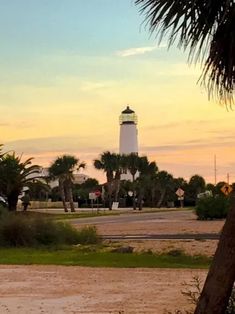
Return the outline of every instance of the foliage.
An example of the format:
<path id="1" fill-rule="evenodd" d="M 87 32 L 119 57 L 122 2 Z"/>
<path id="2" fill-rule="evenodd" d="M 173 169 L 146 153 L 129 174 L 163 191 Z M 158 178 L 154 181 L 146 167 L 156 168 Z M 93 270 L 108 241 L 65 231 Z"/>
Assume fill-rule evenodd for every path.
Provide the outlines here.
<path id="1" fill-rule="evenodd" d="M 100 242 L 101 240 L 101 239 L 97 234 L 97 230 L 95 226 L 88 226 L 84 227 L 78 231 L 78 243 L 81 244 L 96 244 Z"/>
<path id="2" fill-rule="evenodd" d="M 46 183 L 41 180 L 43 179 L 39 179 L 37 180 L 33 180 L 33 181 L 28 183 L 27 186 L 29 189 L 30 199 L 33 200 L 45 201 L 48 200 L 49 193 L 51 192 L 51 188 L 50 188 L 49 184 Z"/>
<path id="3" fill-rule="evenodd" d="M 191 177 L 186 187 L 185 196 L 190 203 L 195 204 L 197 200 L 197 195 L 205 191 L 206 185 L 204 178 L 201 176 L 196 174 Z"/>
<path id="4" fill-rule="evenodd" d="M 0 205 L 0 220 L 3 219 L 4 216 L 8 214 L 8 211 L 4 206 Z"/>
<path id="5" fill-rule="evenodd" d="M 110 211 L 112 207 L 112 201 L 114 197 L 117 202 L 117 200 L 120 187 L 120 183 L 121 173 L 123 172 L 124 164 L 124 160 L 122 155 L 106 151 L 101 154 L 99 159 L 94 160 L 94 167 L 99 170 L 103 170 L 104 171 L 106 175 L 106 179 L 108 204 Z"/>
<path id="6" fill-rule="evenodd" d="M 88 178 L 86 181 L 81 184 L 74 184 L 73 189 L 73 194 L 75 197 L 75 199 L 79 201 L 79 207 L 82 207 L 83 203 L 84 205 L 84 202 L 87 208 L 89 197 L 89 193 L 93 192 L 98 189 L 100 189 L 98 180 L 97 180 L 94 178 Z"/>
<path id="7" fill-rule="evenodd" d="M 14 152 L 6 154 L 1 158 L 0 163 L 0 191 L 3 195 L 7 197 L 8 205 L 10 210 L 16 210 L 19 195 L 20 195 L 23 189 L 27 184 L 35 179 L 40 170 L 40 167 L 36 165 L 32 165 L 32 158 L 27 159 L 23 162 L 21 159 L 22 157 L 16 156 Z"/>
<path id="8" fill-rule="evenodd" d="M 235 86 L 235 44 L 235 30 L 234 26 L 235 14 L 235 6 L 234 1 L 230 0 L 226 1 L 216 0 L 210 0 L 206 1 L 200 0 L 191 1 L 185 0 L 180 1 L 174 0 L 135 0 L 135 4 L 140 5 L 141 12 L 145 14 L 145 19 L 149 26 L 150 32 L 157 34 L 160 40 L 166 35 L 168 36 L 168 47 L 172 46 L 177 41 L 179 47 L 189 51 L 189 61 L 204 61 L 204 65 L 203 72 L 201 77 L 207 88 L 209 95 L 214 94 L 224 101 L 231 101 Z"/>
<path id="9" fill-rule="evenodd" d="M 72 189 L 74 177 L 73 173 L 75 170 L 79 170 L 81 168 L 85 168 L 85 162 L 79 163 L 79 159 L 74 156 L 70 155 L 64 155 L 56 158 L 49 168 L 49 176 L 52 180 L 56 180 L 56 178 L 59 182 L 59 189 L 61 198 L 63 203 L 64 211 L 66 212 L 68 211 L 66 203 L 66 193 L 67 195 L 70 203 L 71 211 L 74 212 L 75 210 L 73 200 L 73 193 Z"/>
<path id="10" fill-rule="evenodd" d="M 226 217 L 229 209 L 229 200 L 227 197 L 223 196 L 215 196 L 210 197 L 207 197 L 199 199 L 195 209 L 196 213 L 197 216 L 199 220 L 212 219 L 221 219 Z"/>
<path id="11" fill-rule="evenodd" d="M 44 219 L 41 217 L 30 217 L 27 215 L 22 215 L 10 213 L 3 217 L 0 222 L 0 245 L 10 247 L 31 247 L 44 245 L 81 244 L 92 244 L 100 242 L 100 238 L 97 234 L 95 227 L 86 227 L 79 230 L 76 229 L 69 224 L 64 222 L 56 222 L 52 220 Z"/>

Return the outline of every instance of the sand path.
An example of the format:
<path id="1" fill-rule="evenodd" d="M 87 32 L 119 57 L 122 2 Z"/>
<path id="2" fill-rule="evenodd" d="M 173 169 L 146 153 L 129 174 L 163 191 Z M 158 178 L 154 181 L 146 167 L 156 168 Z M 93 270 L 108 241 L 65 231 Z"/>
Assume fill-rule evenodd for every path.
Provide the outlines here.
<path id="1" fill-rule="evenodd" d="M 172 310 L 176 309 L 190 307 L 185 299 L 180 292 L 182 289 L 181 283 L 185 281 L 189 283 L 194 275 L 198 275 L 204 279 L 206 274 L 205 270 L 141 269 L 125 269 L 99 268 L 52 266 L 0 266 L 0 273 L 1 277 L 0 288 L 0 313 L 3 314 L 31 314 L 47 313 L 54 314 L 70 313 L 103 314 L 109 313 L 118 314 L 149 314 L 162 314 L 165 309 Z"/>

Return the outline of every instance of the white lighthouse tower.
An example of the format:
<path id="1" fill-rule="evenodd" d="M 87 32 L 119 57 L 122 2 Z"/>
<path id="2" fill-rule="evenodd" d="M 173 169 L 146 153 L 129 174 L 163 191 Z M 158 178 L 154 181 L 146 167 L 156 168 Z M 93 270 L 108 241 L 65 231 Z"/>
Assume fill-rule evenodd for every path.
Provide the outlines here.
<path id="1" fill-rule="evenodd" d="M 134 153 L 138 154 L 138 141 L 137 137 L 138 133 L 137 128 L 137 117 L 134 111 L 129 108 L 131 107 L 127 106 L 128 107 L 124 110 L 122 112 L 119 119 L 120 124 L 120 128 L 119 149 L 119 153 L 122 154 L 127 154 Z"/>

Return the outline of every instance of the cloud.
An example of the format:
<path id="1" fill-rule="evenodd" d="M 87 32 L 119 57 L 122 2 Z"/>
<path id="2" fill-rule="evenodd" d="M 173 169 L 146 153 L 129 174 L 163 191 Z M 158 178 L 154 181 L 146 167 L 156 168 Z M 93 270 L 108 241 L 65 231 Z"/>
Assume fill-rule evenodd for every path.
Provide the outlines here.
<path id="1" fill-rule="evenodd" d="M 234 141 L 231 140 L 223 142 L 219 141 L 212 142 L 208 142 L 202 141 L 198 139 L 199 140 L 195 140 L 187 141 L 181 144 L 171 144 L 167 145 L 151 146 L 144 146 L 140 147 L 140 150 L 144 152 L 169 152 L 180 151 L 198 149 L 208 148 L 229 147 L 231 148 L 235 146 Z"/>
<path id="2" fill-rule="evenodd" d="M 116 55 L 122 57 L 128 57 L 138 55 L 142 55 L 146 53 L 153 52 L 151 51 L 157 50 L 163 48 L 164 48 L 167 46 L 164 44 L 157 46 L 150 46 L 142 47 L 130 48 L 125 50 L 121 50 L 116 52 Z"/>
<path id="3" fill-rule="evenodd" d="M 32 138 L 28 139 L 11 141 L 4 143 L 5 150 L 14 150 L 18 153 L 22 153 L 36 155 L 34 154 L 54 153 L 61 154 L 77 152 L 78 151 L 82 153 L 93 153 L 101 151 L 105 149 L 101 146 L 97 146 L 92 144 L 88 145 L 89 141 L 89 138 L 83 137 L 78 138 L 73 136 L 69 137 L 61 136 L 61 137 Z"/>

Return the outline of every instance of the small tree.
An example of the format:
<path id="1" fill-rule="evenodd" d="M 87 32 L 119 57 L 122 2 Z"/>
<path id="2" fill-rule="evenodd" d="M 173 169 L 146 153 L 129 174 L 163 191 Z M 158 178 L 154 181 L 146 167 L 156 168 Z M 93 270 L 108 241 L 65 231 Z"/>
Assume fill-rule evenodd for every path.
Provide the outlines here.
<path id="1" fill-rule="evenodd" d="M 15 153 L 9 153 L 2 156 L 0 160 L 0 189 L 1 193 L 7 197 L 8 203 L 8 207 L 10 211 L 16 211 L 18 199 L 23 189 L 28 183 L 33 181 L 36 177 L 40 170 L 40 167 L 37 165 L 32 165 L 32 157 L 23 162 L 21 161 L 21 157 L 16 156 Z"/>
<path id="2" fill-rule="evenodd" d="M 79 159 L 73 156 L 69 155 L 63 155 L 62 157 L 58 157 L 51 165 L 49 168 L 49 176 L 50 176 L 52 180 L 58 179 L 59 183 L 59 185 L 60 195 L 63 203 L 64 211 L 66 212 L 68 211 L 66 203 L 66 191 L 68 196 L 72 213 L 75 211 L 73 200 L 73 195 L 72 191 L 73 181 L 74 179 L 73 172 L 81 168 L 85 168 L 85 162 L 79 163 Z"/>

